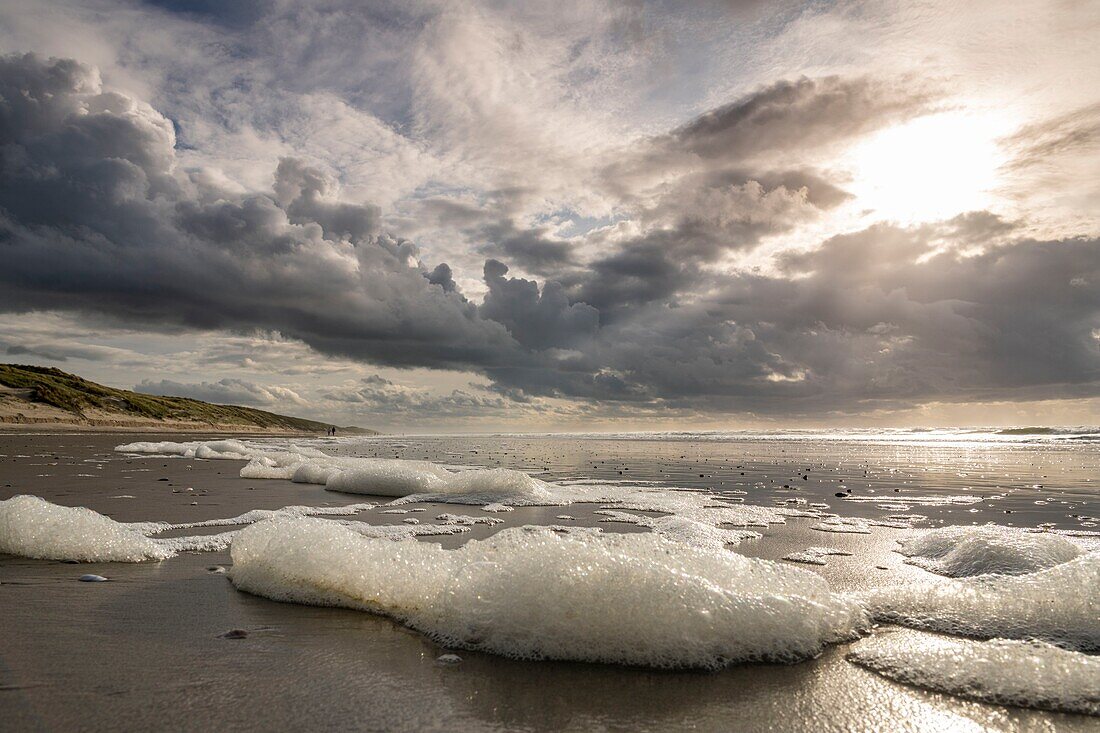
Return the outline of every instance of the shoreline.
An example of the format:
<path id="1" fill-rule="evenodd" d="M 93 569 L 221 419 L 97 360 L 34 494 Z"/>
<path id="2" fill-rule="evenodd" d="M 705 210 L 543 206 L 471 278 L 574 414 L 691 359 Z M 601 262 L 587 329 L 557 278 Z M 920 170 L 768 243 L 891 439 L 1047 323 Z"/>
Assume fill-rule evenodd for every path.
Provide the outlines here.
<path id="1" fill-rule="evenodd" d="M 644 732 L 675 729 L 726 730 L 733 719 L 745 730 L 796 729 L 811 719 L 823 730 L 924 730 L 928 728 L 1019 731 L 1043 727 L 1081 732 L 1094 729 L 1096 718 L 978 702 L 899 684 L 846 660 L 851 643 L 830 644 L 817 656 L 795 664 L 739 663 L 715 672 L 562 661 L 525 661 L 441 644 L 393 619 L 356 610 L 280 602 L 241 591 L 226 580 L 235 565 L 229 550 L 219 550 L 142 563 L 73 563 L 0 555 L 0 612 L 8 619 L 0 681 L 0 717 L 13 729 L 154 730 L 169 725 L 182 730 L 285 727 L 385 730 L 556 730 L 629 729 Z M 453 549 L 513 526 L 567 524 L 615 533 L 651 531 L 638 525 L 611 522 L 599 512 L 602 502 L 517 507 L 508 512 L 487 514 L 477 506 L 427 502 L 391 505 L 392 498 L 329 491 L 322 485 L 240 477 L 243 460 L 117 453 L 113 430 L 72 436 L 0 433 L 0 500 L 25 492 L 65 506 L 85 506 L 119 522 L 198 522 L 295 505 L 319 507 L 374 503 L 353 518 L 372 525 L 433 524 L 445 513 L 490 516 L 501 524 L 477 524 L 461 533 L 410 539 Z M 610 458 L 602 447 L 589 454 L 552 445 L 460 438 L 328 447 L 335 455 L 393 455 L 466 465 L 507 466 L 560 479 L 580 473 L 616 482 L 625 470 L 645 482 L 723 484 L 723 477 L 742 481 L 751 503 L 792 496 L 782 485 L 789 467 L 772 462 L 772 454 L 751 461 L 743 454 L 717 465 L 718 446 L 668 446 L 662 454 L 630 444 Z M 785 523 L 759 527 L 761 537 L 738 544 L 736 553 L 799 568 L 823 577 L 837 593 L 860 593 L 876 587 L 934 580 L 927 571 L 905 562 L 896 545 L 913 530 L 876 526 L 871 533 L 820 533 L 813 518 L 788 517 Z M 884 494 L 876 476 L 896 486 L 907 478 L 890 472 L 891 464 L 861 456 L 843 461 L 841 477 L 801 453 L 789 466 L 815 469 L 798 493 L 812 501 L 815 491 L 833 494 L 837 477 L 864 495 Z M 819 544 L 846 551 L 820 566 L 788 563 L 785 556 Z M 922 633 L 883 623 L 868 638 L 921 639 Z M 935 515 L 956 523 L 973 521 L 968 507 Z M 874 512 L 873 503 L 845 504 L 849 513 Z M 100 574 L 111 582 L 79 583 L 82 574 Z M 862 476 L 869 461 L 876 469 L 860 484 L 851 479 Z M 922 495 L 928 488 L 909 484 L 906 491 Z M 198 530 L 215 534 L 230 528 L 218 526 Z M 458 664 L 438 661 L 457 652 Z M 197 534 L 191 528 L 159 535 Z"/>
<path id="2" fill-rule="evenodd" d="M 51 422 L 9 422 L 0 420 L 0 434 L 39 433 L 45 434 L 67 432 L 92 433 L 198 435 L 211 434 L 248 436 L 252 435 L 267 436 L 307 436 L 324 437 L 323 433 L 277 429 L 266 429 L 256 426 L 185 424 L 170 424 L 164 425 L 122 422 L 108 424 L 49 421 Z"/>

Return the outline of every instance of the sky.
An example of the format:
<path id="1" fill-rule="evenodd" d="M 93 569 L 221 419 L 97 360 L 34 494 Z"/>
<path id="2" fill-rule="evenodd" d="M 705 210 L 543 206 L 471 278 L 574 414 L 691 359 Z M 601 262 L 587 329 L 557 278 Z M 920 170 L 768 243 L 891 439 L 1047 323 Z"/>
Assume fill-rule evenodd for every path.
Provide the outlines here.
<path id="1" fill-rule="evenodd" d="M 1100 3 L 1083 0 L 796 2 L 751 0 L 514 2 L 322 0 L 0 0 L 0 360 L 59 367 L 117 387 L 237 404 L 397 432 L 723 429 L 1100 423 Z"/>

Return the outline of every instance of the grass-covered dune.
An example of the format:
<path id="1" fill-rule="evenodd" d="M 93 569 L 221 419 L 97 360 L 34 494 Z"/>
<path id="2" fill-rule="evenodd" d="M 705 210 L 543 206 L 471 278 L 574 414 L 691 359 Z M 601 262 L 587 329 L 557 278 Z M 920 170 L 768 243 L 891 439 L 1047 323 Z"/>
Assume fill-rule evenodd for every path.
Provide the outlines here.
<path id="1" fill-rule="evenodd" d="M 149 395 L 105 386 L 55 368 L 0 363 L 0 423 L 21 425 L 64 424 L 91 427 L 144 427 L 180 430 L 191 428 L 198 430 L 209 429 L 247 431 L 323 433 L 331 426 L 322 422 L 282 415 L 248 407 L 213 404 L 189 398 Z M 360 428 L 348 427 L 337 429 L 342 433 L 373 433 Z"/>

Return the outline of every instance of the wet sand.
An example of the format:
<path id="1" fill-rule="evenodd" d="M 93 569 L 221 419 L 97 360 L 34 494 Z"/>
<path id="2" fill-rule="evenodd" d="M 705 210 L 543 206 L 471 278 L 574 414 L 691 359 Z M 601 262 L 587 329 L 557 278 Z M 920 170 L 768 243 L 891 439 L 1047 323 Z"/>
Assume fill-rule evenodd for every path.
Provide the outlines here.
<path id="1" fill-rule="evenodd" d="M 241 593 L 210 566 L 230 567 L 229 552 L 184 555 L 159 563 L 71 564 L 0 555 L 0 716 L 4 730 L 193 730 L 208 729 L 521 730 L 1096 730 L 1096 719 L 970 702 L 893 683 L 844 660 L 845 645 L 832 647 L 816 660 L 794 665 L 739 665 L 718 673 L 663 672 L 596 664 L 518 661 L 462 650 L 460 665 L 439 665 L 436 658 L 449 651 L 390 620 L 355 611 L 283 604 Z M 121 456 L 111 449 L 121 441 L 153 439 L 143 435 L 0 435 L 0 499 L 26 492 L 60 504 L 86 506 L 121 521 L 192 521 L 234 516 L 250 509 L 354 504 L 372 499 L 284 481 L 239 479 L 240 462 Z M 840 591 L 928 576 L 892 551 L 905 531 L 877 527 L 871 535 L 822 533 L 809 529 L 817 520 L 792 519 L 737 548 L 744 554 L 774 559 L 811 545 L 826 545 L 854 552 L 805 569 L 821 573 Z M 530 508 L 492 515 L 506 523 L 452 536 L 421 538 L 451 547 L 517 524 L 561 524 L 560 513 L 608 531 L 639 531 L 634 525 L 597 522 L 597 504 Z M 375 524 L 397 524 L 407 515 L 429 523 L 439 512 L 485 515 L 477 506 L 403 505 L 428 511 L 409 515 L 381 514 L 378 507 L 357 517 Z M 373 444 L 370 450 L 421 459 L 430 447 L 392 442 Z M 547 452 L 537 460 L 528 453 L 517 462 L 543 463 L 557 475 L 570 473 Z M 480 447 L 465 460 L 492 466 L 494 454 Z M 84 572 L 105 575 L 109 583 L 77 583 Z M 245 639 L 220 638 L 232 628 L 248 631 Z M 749 496 L 748 503 L 768 503 L 765 497 Z M 447 462 L 439 447 L 432 459 Z"/>

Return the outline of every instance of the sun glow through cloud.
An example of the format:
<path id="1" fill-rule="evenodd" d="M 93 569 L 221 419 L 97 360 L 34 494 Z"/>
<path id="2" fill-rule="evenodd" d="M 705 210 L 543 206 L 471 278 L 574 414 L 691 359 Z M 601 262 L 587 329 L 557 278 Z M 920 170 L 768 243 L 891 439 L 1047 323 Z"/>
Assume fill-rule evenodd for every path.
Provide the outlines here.
<path id="1" fill-rule="evenodd" d="M 850 156 L 854 179 L 851 187 L 856 206 L 878 218 L 908 224 L 947 218 L 959 213 L 989 207 L 992 197 L 991 192 L 998 183 L 997 173 L 1005 158 L 998 142 L 1009 126 L 1005 119 L 959 111 L 930 115 L 881 131 L 855 147 Z"/>

